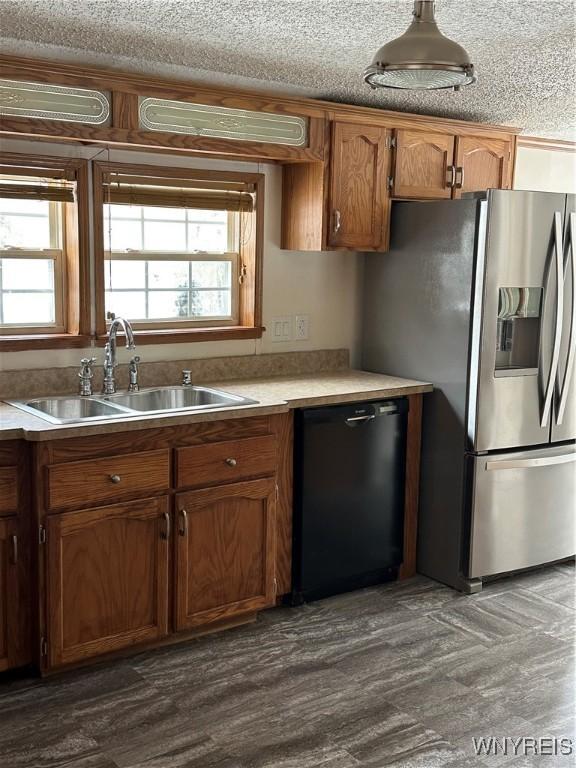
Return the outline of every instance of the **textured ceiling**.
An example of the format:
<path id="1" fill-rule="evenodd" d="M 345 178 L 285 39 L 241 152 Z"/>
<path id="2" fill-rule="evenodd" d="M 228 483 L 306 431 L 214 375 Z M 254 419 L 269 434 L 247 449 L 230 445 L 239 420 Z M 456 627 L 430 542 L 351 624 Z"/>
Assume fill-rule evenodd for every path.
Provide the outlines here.
<path id="1" fill-rule="evenodd" d="M 520 126 L 529 135 L 576 138 L 576 0 L 437 0 L 437 17 L 440 29 L 466 47 L 476 67 L 480 82 L 460 92 L 413 93 L 373 92 L 362 82 L 361 74 L 377 49 L 386 41 L 404 32 L 411 18 L 412 0 L 77 0 L 0 0 L 0 44 L 3 52 L 43 56 L 155 74 L 294 92 L 338 101 Z"/>

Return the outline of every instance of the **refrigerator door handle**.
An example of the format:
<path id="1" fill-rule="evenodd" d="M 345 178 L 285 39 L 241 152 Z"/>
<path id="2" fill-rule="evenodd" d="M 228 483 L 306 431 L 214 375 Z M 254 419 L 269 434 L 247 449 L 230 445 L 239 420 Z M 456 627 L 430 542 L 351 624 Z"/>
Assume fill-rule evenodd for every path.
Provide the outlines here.
<path id="1" fill-rule="evenodd" d="M 540 423 L 541 427 L 546 427 L 549 419 L 558 367 L 560 354 L 563 313 L 563 250 L 562 213 L 557 210 L 554 215 L 554 247 L 556 274 L 556 304 L 554 337 L 552 357 L 545 391 Z"/>
<path id="2" fill-rule="evenodd" d="M 527 468 L 531 468 L 545 466 L 550 466 L 568 463 L 576 462 L 576 452 L 554 456 L 526 459 L 514 459 L 494 460 L 486 462 L 486 470 L 522 469 Z"/>
<path id="3" fill-rule="evenodd" d="M 576 322 L 576 256 L 575 252 L 576 218 L 576 213 L 572 212 L 569 215 L 568 237 L 567 242 L 568 260 L 566 266 L 566 270 L 571 269 L 572 281 L 571 309 L 570 318 L 570 326 L 566 364 L 560 394 L 556 420 L 557 425 L 561 425 L 563 420 L 568 398 L 568 394 L 573 373 L 576 354 L 576 343 L 574 337 Z"/>

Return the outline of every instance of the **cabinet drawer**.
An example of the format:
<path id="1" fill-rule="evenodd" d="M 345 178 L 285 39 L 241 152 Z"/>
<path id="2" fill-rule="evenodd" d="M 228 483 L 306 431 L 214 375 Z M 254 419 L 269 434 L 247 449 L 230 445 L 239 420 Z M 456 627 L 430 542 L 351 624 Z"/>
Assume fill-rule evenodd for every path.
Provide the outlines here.
<path id="1" fill-rule="evenodd" d="M 0 516 L 3 516 L 16 513 L 18 505 L 18 484 L 17 467 L 12 466 L 0 467 Z"/>
<path id="2" fill-rule="evenodd" d="M 170 489 L 170 457 L 168 448 L 160 450 L 100 458 L 54 465 L 47 467 L 47 507 L 52 509 L 93 505 L 98 502 L 136 497 Z"/>
<path id="3" fill-rule="evenodd" d="M 177 487 L 200 487 L 225 482 L 232 482 L 247 478 L 275 474 L 277 462 L 277 443 L 275 435 L 257 437 L 179 448 L 176 452 Z"/>

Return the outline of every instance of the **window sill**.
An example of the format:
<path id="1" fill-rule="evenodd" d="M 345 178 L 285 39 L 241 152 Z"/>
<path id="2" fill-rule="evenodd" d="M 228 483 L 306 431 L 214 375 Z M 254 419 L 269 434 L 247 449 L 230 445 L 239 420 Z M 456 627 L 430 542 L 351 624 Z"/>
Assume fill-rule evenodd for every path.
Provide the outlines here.
<path id="1" fill-rule="evenodd" d="M 60 334 L 33 334 L 29 335 L 20 335 L 14 336 L 0 335 L 0 352 L 22 351 L 46 349 L 87 348 L 91 346 L 92 340 L 90 336 L 86 335 Z"/>
<path id="2" fill-rule="evenodd" d="M 195 328 L 156 330 L 135 330 L 134 333 L 136 345 L 165 344 L 203 342 L 248 339 L 256 339 L 261 338 L 264 330 L 262 327 L 230 326 L 211 328 L 207 327 Z M 96 346 L 103 346 L 109 337 L 105 334 L 97 336 Z"/>

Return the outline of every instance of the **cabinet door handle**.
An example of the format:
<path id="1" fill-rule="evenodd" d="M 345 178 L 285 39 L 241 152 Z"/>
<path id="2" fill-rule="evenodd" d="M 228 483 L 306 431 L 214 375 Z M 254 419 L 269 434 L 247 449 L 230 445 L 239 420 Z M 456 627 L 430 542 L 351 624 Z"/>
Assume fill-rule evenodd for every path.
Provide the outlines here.
<path id="1" fill-rule="evenodd" d="M 225 461 L 226 464 L 231 467 L 236 467 L 237 465 L 237 460 L 234 458 L 226 458 Z"/>
<path id="2" fill-rule="evenodd" d="M 188 531 L 188 521 L 187 512 L 184 508 L 180 510 L 180 515 L 182 519 L 182 525 L 179 529 L 179 535 L 183 537 L 187 535 Z"/>
<path id="3" fill-rule="evenodd" d="M 462 189 L 464 185 L 464 167 L 460 166 L 456 168 L 456 179 L 455 188 L 460 189 Z M 458 180 L 458 173 L 460 177 Z"/>
<path id="4" fill-rule="evenodd" d="M 119 484 L 121 481 L 121 477 L 117 474 L 113 474 L 109 476 L 109 477 L 112 483 L 117 484 Z"/>
<path id="5" fill-rule="evenodd" d="M 339 209 L 335 209 L 334 212 L 334 226 L 333 230 L 336 235 L 340 230 L 341 228 L 341 213 Z"/>
<path id="6" fill-rule="evenodd" d="M 11 538 L 12 544 L 12 558 L 13 564 L 17 564 L 18 562 L 19 551 L 18 550 L 18 537 L 15 533 Z"/>
<path id="7" fill-rule="evenodd" d="M 447 175 L 450 174 L 449 178 L 447 178 L 446 183 L 447 188 L 454 188 L 456 181 L 456 168 L 453 164 L 447 168 Z"/>
<path id="8" fill-rule="evenodd" d="M 161 538 L 164 540 L 168 540 L 170 536 L 170 527 L 171 529 L 170 520 L 170 515 L 168 512 L 164 512 L 163 515 L 165 526 L 164 530 L 161 533 Z"/>

